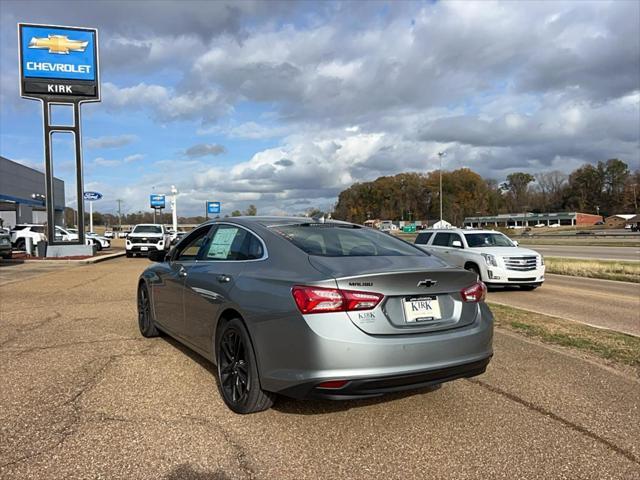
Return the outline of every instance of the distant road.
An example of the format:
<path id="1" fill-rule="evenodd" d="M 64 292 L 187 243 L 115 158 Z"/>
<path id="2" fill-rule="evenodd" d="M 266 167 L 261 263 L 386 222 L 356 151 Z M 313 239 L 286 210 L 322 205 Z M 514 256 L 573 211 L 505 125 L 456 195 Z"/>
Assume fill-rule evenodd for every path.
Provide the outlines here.
<path id="1" fill-rule="evenodd" d="M 515 287 L 505 290 L 499 289 L 489 292 L 488 301 L 573 320 L 630 334 L 640 336 L 640 284 L 548 274 L 542 287 L 530 292 L 520 290 Z"/>
<path id="2" fill-rule="evenodd" d="M 593 259 L 635 261 L 640 261 L 640 248 L 636 247 L 617 247 L 583 246 L 533 245 L 522 244 L 522 247 L 528 248 L 537 251 L 545 256 Z"/>

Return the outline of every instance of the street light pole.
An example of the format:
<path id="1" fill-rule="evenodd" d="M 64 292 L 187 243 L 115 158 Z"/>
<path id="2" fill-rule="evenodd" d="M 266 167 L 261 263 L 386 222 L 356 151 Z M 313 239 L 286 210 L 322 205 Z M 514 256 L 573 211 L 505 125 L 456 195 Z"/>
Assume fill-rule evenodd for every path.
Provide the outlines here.
<path id="1" fill-rule="evenodd" d="M 443 216 L 443 208 L 442 187 L 442 179 L 443 175 L 442 171 L 443 167 L 443 158 L 448 154 L 445 152 L 438 152 L 438 154 L 440 161 L 440 172 L 439 187 L 440 209 L 440 225 L 442 228 Z"/>
<path id="2" fill-rule="evenodd" d="M 178 192 L 177 188 L 173 185 L 171 185 L 171 191 L 172 197 L 171 201 L 172 213 L 172 220 L 173 228 L 174 232 L 177 232 L 177 198 Z"/>

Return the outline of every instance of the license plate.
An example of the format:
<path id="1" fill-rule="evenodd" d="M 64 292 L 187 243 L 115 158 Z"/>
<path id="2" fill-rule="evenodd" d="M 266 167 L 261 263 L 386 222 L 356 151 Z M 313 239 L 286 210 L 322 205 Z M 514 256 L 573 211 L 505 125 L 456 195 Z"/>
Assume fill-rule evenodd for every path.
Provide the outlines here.
<path id="1" fill-rule="evenodd" d="M 141 251 L 148 251 L 148 247 L 141 247 Z"/>
<path id="2" fill-rule="evenodd" d="M 415 297 L 405 298 L 404 305 L 405 319 L 407 323 L 416 323 L 432 321 L 441 319 L 441 312 L 438 298 L 435 296 L 425 296 L 421 297 Z"/>

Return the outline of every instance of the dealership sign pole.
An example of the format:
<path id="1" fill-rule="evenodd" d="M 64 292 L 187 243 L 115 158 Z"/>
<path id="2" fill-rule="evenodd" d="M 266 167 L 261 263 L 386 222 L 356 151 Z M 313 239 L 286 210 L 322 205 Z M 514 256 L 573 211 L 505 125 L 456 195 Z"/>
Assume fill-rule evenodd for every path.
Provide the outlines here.
<path id="1" fill-rule="evenodd" d="M 89 201 L 89 208 L 90 228 L 89 232 L 94 233 L 93 226 L 93 201 L 99 200 L 103 198 L 103 194 L 96 192 L 88 191 L 84 193 L 84 197 L 83 195 L 84 200 Z"/>
<path id="2" fill-rule="evenodd" d="M 23 98 L 38 100 L 42 103 L 43 111 L 47 222 L 47 234 L 50 245 L 85 244 L 84 226 L 83 183 L 83 167 L 81 141 L 81 127 L 80 104 L 87 102 L 100 102 L 100 92 L 98 48 L 98 29 L 21 23 L 18 25 L 19 47 L 20 93 Z M 52 136 L 53 132 L 68 132 L 74 135 L 76 170 L 76 183 L 78 218 L 78 242 L 60 242 L 55 240 L 55 228 L 53 163 L 51 153 Z M 56 125 L 51 123 L 51 107 L 57 105 L 65 105 L 73 108 L 73 125 Z"/>

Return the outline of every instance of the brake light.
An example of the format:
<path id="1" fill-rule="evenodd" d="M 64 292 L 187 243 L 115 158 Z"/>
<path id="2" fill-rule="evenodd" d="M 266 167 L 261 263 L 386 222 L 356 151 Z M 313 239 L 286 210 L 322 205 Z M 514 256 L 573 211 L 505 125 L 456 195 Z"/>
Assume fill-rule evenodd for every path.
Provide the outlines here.
<path id="1" fill-rule="evenodd" d="M 385 296 L 375 293 L 307 286 L 294 286 L 292 290 L 292 294 L 298 308 L 302 314 L 321 313 L 361 310 L 369 310 L 375 308 Z"/>
<path id="2" fill-rule="evenodd" d="M 487 291 L 486 285 L 482 282 L 477 282 L 464 289 L 460 292 L 463 302 L 477 303 L 485 300 Z"/>

